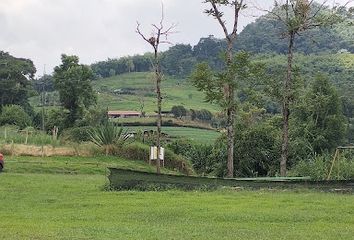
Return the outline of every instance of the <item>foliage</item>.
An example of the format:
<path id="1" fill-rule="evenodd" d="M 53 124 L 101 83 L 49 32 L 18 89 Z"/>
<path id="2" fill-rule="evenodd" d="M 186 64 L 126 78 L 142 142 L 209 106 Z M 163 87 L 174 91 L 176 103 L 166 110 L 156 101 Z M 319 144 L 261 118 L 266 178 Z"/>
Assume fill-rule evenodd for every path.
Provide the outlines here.
<path id="1" fill-rule="evenodd" d="M 284 25 L 275 19 L 272 14 L 268 14 L 259 18 L 254 22 L 247 25 L 239 35 L 238 44 L 234 47 L 239 50 L 245 50 L 254 53 L 273 53 L 286 54 L 288 45 L 286 39 L 282 37 L 285 30 Z M 350 39 L 344 36 L 345 32 L 341 29 L 339 34 L 338 30 L 346 27 L 346 31 L 353 32 L 354 28 L 348 24 L 342 23 L 338 23 L 333 27 L 323 26 L 319 28 L 311 29 L 298 36 L 295 41 L 296 51 L 306 54 L 329 53 L 335 53 L 343 49 L 353 49 L 352 44 Z"/>
<path id="2" fill-rule="evenodd" d="M 161 63 L 163 71 L 167 74 L 173 76 L 185 77 L 188 76 L 193 69 L 197 62 L 196 58 L 193 55 L 193 51 L 191 45 L 180 44 L 176 44 L 168 49 L 168 50 L 162 53 L 161 59 Z"/>
<path id="3" fill-rule="evenodd" d="M 190 109 L 190 115 L 192 120 L 196 120 L 207 121 L 207 122 L 212 120 L 213 116 L 213 115 L 209 110 L 205 109 L 198 110 Z"/>
<path id="4" fill-rule="evenodd" d="M 108 123 L 107 109 L 101 108 L 96 106 L 85 110 L 83 113 L 83 115 L 82 119 L 77 122 L 77 125 L 80 126 L 91 126 L 96 127 L 94 126 L 104 125 Z"/>
<path id="5" fill-rule="evenodd" d="M 137 55 L 129 57 L 124 57 L 117 59 L 109 59 L 105 61 L 101 61 L 93 64 L 90 66 L 95 74 L 96 78 L 105 78 L 110 77 L 124 73 L 133 72 L 146 72 L 150 71 L 151 67 L 151 61 L 152 55 L 149 53 L 141 55 Z"/>
<path id="6" fill-rule="evenodd" d="M 17 126 L 13 126 L 5 125 L 0 128 L 0 140 L 1 144 L 2 142 L 6 144 L 25 144 L 38 146 L 45 145 L 51 145 L 53 146 L 59 143 L 55 140 L 53 140 L 52 136 L 46 134 L 45 132 L 37 130 L 31 127 L 27 127 L 23 129 L 21 129 Z M 1 152 L 5 149 L 0 149 L 0 153 Z"/>
<path id="7" fill-rule="evenodd" d="M 113 153 L 115 145 L 116 146 L 121 146 L 125 143 L 126 143 L 129 138 L 129 136 L 125 133 L 127 132 L 123 132 L 123 128 L 118 128 L 113 125 L 114 124 L 108 123 L 107 124 L 97 127 L 93 129 L 88 129 L 88 133 L 90 137 L 91 142 L 92 142 L 99 147 L 101 147 L 105 149 L 105 151 L 106 155 L 111 154 Z"/>
<path id="8" fill-rule="evenodd" d="M 79 58 L 76 56 L 68 56 L 64 54 L 61 56 L 62 64 L 59 66 L 55 67 L 53 76 L 55 89 L 59 92 L 60 97 L 60 101 L 63 107 L 69 111 L 66 119 L 65 126 L 69 127 L 74 125 L 76 120 L 81 118 L 83 109 L 87 108 L 96 102 L 96 96 L 92 88 L 90 80 L 93 78 L 93 74 L 92 70 L 88 67 L 79 63 Z"/>
<path id="9" fill-rule="evenodd" d="M 59 132 L 63 131 L 66 127 L 66 124 L 65 124 L 68 114 L 69 114 L 67 110 L 62 108 L 58 108 L 60 109 L 53 109 L 48 111 L 45 115 L 45 127 L 47 132 L 49 132 L 53 130 L 56 126 L 59 130 Z"/>
<path id="10" fill-rule="evenodd" d="M 52 92 L 55 90 L 54 87 L 54 83 L 53 76 L 51 75 L 46 74 L 44 75 L 38 79 L 32 81 L 33 88 L 39 93 L 46 92 Z"/>
<path id="11" fill-rule="evenodd" d="M 246 127 L 241 125 L 236 129 L 235 148 L 235 154 L 237 174 L 239 176 L 275 176 L 278 171 L 278 160 L 280 157 L 280 151 L 279 130 L 267 122 L 266 122 Z"/>
<path id="12" fill-rule="evenodd" d="M 297 137 L 308 143 L 309 147 L 307 148 L 313 153 L 320 154 L 327 151 L 333 151 L 338 146 L 344 143 L 346 131 L 346 122 L 342 110 L 341 102 L 335 89 L 329 82 L 327 77 L 319 75 L 315 79 L 305 96 L 297 104 L 294 110 L 294 118 L 293 120 L 294 124 L 293 137 Z"/>
<path id="13" fill-rule="evenodd" d="M 2 106 L 9 105 L 19 105 L 25 108 L 28 113 L 31 111 L 28 101 L 29 93 L 30 82 L 29 80 L 33 79 L 34 75 L 36 71 L 35 67 L 32 61 L 28 59 L 18 58 L 12 56 L 6 52 L 0 51 L 0 110 L 1 111 Z"/>
<path id="14" fill-rule="evenodd" d="M 242 177 L 249 177 L 272 176 L 276 175 L 279 165 L 278 160 L 280 156 L 280 148 L 279 129 L 272 125 L 270 120 L 254 124 L 248 126 L 244 124 L 240 123 L 236 125 L 234 162 L 235 166 L 235 176 Z M 215 144 L 210 158 L 212 159 L 212 166 L 214 174 L 221 177 L 225 176 L 226 162 L 226 141 L 225 137 L 221 137 Z"/>
<path id="15" fill-rule="evenodd" d="M 63 131 L 61 134 L 61 139 L 79 143 L 83 142 L 87 142 L 91 141 L 91 136 L 90 132 L 94 131 L 93 130 L 93 128 L 89 126 L 85 126 L 83 127 L 78 127 L 68 128 L 64 130 Z"/>
<path id="16" fill-rule="evenodd" d="M 115 155 L 128 159 L 135 160 L 142 160 L 147 162 L 149 161 L 150 151 L 150 146 L 140 143 L 132 143 L 115 149 Z M 165 149 L 165 167 L 169 168 L 170 169 L 177 170 L 185 174 L 191 174 L 192 172 L 191 168 L 186 160 L 180 156 L 177 155 L 170 150 L 169 149 Z"/>
<path id="17" fill-rule="evenodd" d="M 32 121 L 29 115 L 25 112 L 21 106 L 17 105 L 8 105 L 3 107 L 2 112 L 0 115 L 0 126 L 8 124 L 9 125 L 15 125 L 21 128 L 24 128 L 32 125 Z"/>
<path id="18" fill-rule="evenodd" d="M 322 155 L 317 155 L 310 159 L 306 160 L 301 160 L 290 170 L 289 175 L 292 176 L 308 176 L 312 178 L 310 179 L 317 180 L 327 180 L 330 168 L 333 160 L 333 155 L 324 154 Z M 354 159 L 352 154 L 350 158 L 343 157 L 339 158 L 335 164 L 335 166 L 331 175 L 331 179 L 342 180 L 347 180 L 354 179 Z"/>
<path id="19" fill-rule="evenodd" d="M 191 140 L 187 139 L 176 139 L 168 144 L 167 147 L 168 149 L 172 150 L 175 154 L 180 155 L 187 157 L 189 152 L 190 152 L 193 146 L 193 142 Z"/>
<path id="20" fill-rule="evenodd" d="M 196 70 L 192 73 L 191 77 L 192 83 L 198 90 L 205 93 L 205 100 L 208 102 L 214 102 L 218 103 L 221 107 L 225 108 L 229 103 L 226 102 L 224 94 L 225 89 L 225 83 L 230 84 L 234 87 L 239 87 L 248 82 L 253 81 L 257 81 L 264 73 L 263 65 L 256 62 L 252 62 L 251 58 L 249 54 L 245 52 L 240 52 L 235 55 L 229 67 L 223 71 L 219 72 L 214 72 L 210 66 L 206 63 L 202 63 L 197 65 Z M 229 80 L 229 76 L 233 76 L 235 77 Z"/>
<path id="21" fill-rule="evenodd" d="M 215 169 L 215 165 L 217 164 L 213 158 L 212 157 L 213 148 L 209 145 L 206 145 L 194 144 L 188 153 L 188 158 L 191 162 L 193 167 L 197 173 L 202 174 L 210 174 Z"/>
<path id="22" fill-rule="evenodd" d="M 182 118 L 182 117 L 187 115 L 187 111 L 184 106 L 180 106 L 182 105 L 178 106 L 173 106 L 171 110 L 171 113 L 177 118 Z"/>

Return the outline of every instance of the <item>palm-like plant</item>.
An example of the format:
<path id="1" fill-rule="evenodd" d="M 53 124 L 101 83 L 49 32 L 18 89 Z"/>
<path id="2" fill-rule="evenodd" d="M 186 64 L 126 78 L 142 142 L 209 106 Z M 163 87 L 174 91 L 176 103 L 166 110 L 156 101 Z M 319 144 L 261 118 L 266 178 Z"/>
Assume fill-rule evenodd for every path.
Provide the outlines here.
<path id="1" fill-rule="evenodd" d="M 125 132 L 127 131 L 123 131 L 123 128 L 119 128 L 115 127 L 112 123 L 107 123 L 107 124 L 97 127 L 89 131 L 89 134 L 92 142 L 96 145 L 105 149 L 106 157 L 114 148 L 114 146 L 120 146 L 127 142 L 130 136 Z"/>

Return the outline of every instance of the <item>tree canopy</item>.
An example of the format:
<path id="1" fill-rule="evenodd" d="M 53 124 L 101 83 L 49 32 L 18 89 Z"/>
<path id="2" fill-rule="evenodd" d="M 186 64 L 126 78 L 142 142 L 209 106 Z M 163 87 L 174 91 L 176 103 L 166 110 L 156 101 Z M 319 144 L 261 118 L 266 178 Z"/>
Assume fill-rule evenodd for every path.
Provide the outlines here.
<path id="1" fill-rule="evenodd" d="M 31 112 L 28 101 L 30 85 L 30 80 L 32 80 L 36 71 L 36 69 L 32 61 L 28 59 L 14 57 L 7 53 L 0 50 L 0 104 L 1 104 L 0 108 L 5 105 L 19 105 L 23 107 L 27 112 Z"/>
<path id="2" fill-rule="evenodd" d="M 91 83 L 91 79 L 93 79 L 93 73 L 90 67 L 80 64 L 79 63 L 79 58 L 76 56 L 70 56 L 63 54 L 61 58 L 62 62 L 60 66 L 55 67 L 53 76 L 55 89 L 59 92 L 60 100 L 63 107 L 69 111 L 66 126 L 72 126 L 75 122 L 75 121 L 81 118 L 83 109 L 88 107 L 96 103 L 96 95 L 92 87 Z"/>

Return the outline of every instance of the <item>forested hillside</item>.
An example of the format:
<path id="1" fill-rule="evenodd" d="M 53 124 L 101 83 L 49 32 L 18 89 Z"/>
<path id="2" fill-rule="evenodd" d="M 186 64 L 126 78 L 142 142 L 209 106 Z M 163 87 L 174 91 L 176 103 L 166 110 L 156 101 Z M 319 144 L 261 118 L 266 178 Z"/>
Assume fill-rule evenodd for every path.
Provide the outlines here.
<path id="1" fill-rule="evenodd" d="M 345 7 L 339 8 L 340 17 L 344 19 L 332 26 L 316 28 L 312 29 L 301 34 L 296 38 L 295 45 L 296 51 L 306 54 L 333 53 L 342 52 L 349 52 L 354 53 L 354 34 L 353 17 Z M 235 49 L 248 51 L 254 53 L 266 53 L 273 52 L 281 54 L 285 54 L 287 51 L 287 42 L 283 35 L 284 33 L 284 28 L 281 23 L 274 18 L 270 13 L 261 17 L 254 22 L 246 26 L 240 34 Z"/>

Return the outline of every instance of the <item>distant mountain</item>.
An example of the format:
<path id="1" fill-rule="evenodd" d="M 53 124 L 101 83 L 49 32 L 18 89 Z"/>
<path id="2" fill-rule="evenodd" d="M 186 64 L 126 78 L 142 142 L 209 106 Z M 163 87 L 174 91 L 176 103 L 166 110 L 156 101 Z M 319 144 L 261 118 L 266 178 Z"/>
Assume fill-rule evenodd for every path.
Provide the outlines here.
<path id="1" fill-rule="evenodd" d="M 340 8 L 340 14 L 345 20 L 331 27 L 324 27 L 310 30 L 296 37 L 295 47 L 297 52 L 300 52 L 305 54 L 332 53 L 336 53 L 340 51 L 346 51 L 354 53 L 354 27 L 352 23 L 354 19 L 345 8 Z M 280 22 L 271 17 L 270 13 L 266 15 L 261 17 L 254 22 L 246 26 L 239 36 L 235 46 L 236 50 L 245 50 L 254 53 L 266 53 L 273 52 L 283 54 L 287 52 L 287 43 L 286 39 L 282 37 L 284 30 Z"/>

